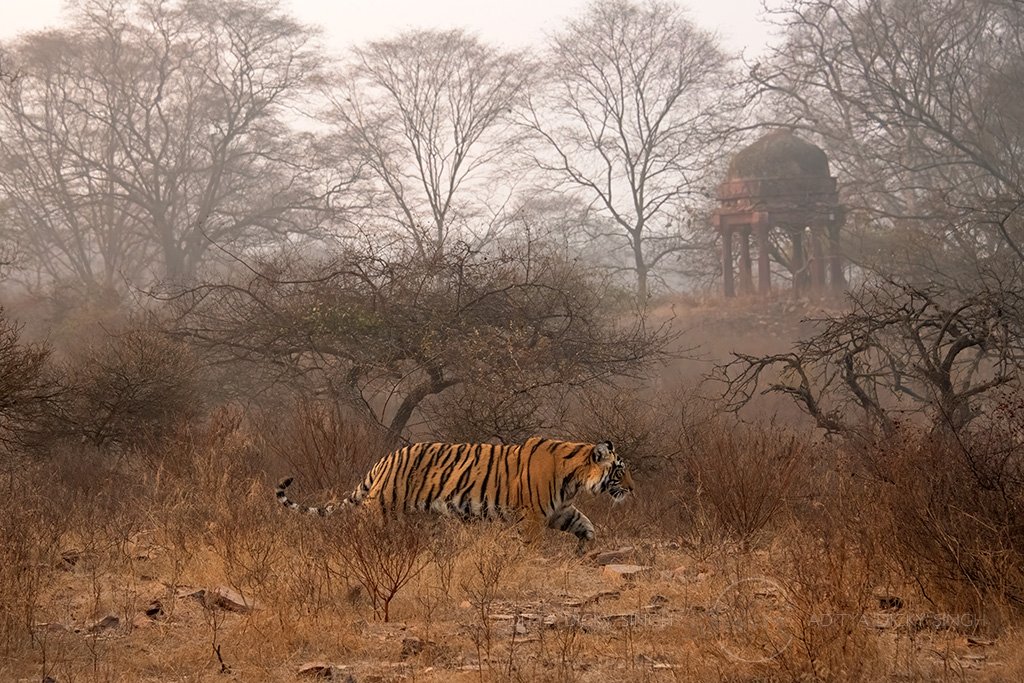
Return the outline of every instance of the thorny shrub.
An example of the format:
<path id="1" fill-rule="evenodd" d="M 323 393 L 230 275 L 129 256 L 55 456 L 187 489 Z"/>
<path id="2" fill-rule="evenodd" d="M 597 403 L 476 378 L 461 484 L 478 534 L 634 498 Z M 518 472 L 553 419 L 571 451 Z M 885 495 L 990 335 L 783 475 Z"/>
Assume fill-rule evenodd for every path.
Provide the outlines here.
<path id="1" fill-rule="evenodd" d="M 130 328 L 101 342 L 94 343 L 74 354 L 64 368 L 71 390 L 64 415 L 67 431 L 97 446 L 130 446 L 167 437 L 178 427 L 199 415 L 198 367 L 187 347 L 152 330 L 141 328 Z"/>
<path id="2" fill-rule="evenodd" d="M 50 349 L 43 345 L 22 343 L 21 338 L 21 327 L 6 317 L 0 308 L 0 448 L 6 449 L 22 447 L 38 438 L 47 417 L 51 415 L 63 393 L 50 368 Z"/>
<path id="3" fill-rule="evenodd" d="M 683 454 L 683 467 L 693 488 L 688 502 L 691 506 L 691 517 L 696 520 L 710 512 L 721 529 L 745 546 L 755 543 L 759 536 L 766 532 L 794 500 L 805 495 L 811 462 L 806 439 L 783 428 L 768 424 L 762 424 L 749 427 L 718 422 L 700 431 L 687 434 Z"/>
<path id="4" fill-rule="evenodd" d="M 374 463 L 395 447 L 395 441 L 378 424 L 341 403 L 328 400 L 306 400 L 298 399 L 284 410 L 258 411 L 255 417 L 256 427 L 266 451 L 272 460 L 287 464 L 289 470 L 283 474 L 300 476 L 305 490 L 316 491 L 339 486 L 351 488 L 357 483 Z"/>
<path id="5" fill-rule="evenodd" d="M 997 419 L 984 429 L 974 429 L 955 439 L 905 428 L 899 438 L 865 455 L 872 478 L 868 484 L 887 513 L 897 563 L 910 574 L 918 577 L 928 598 L 953 611 L 965 610 L 984 619 L 999 621 L 1001 617 L 994 612 L 999 604 L 1018 612 L 1024 607 L 1024 527 L 1021 523 L 1021 512 L 1024 508 L 1024 444 L 1011 419 L 999 424 Z"/>
<path id="6" fill-rule="evenodd" d="M 387 622 L 391 617 L 391 604 L 400 591 L 419 575 L 430 559 L 427 550 L 429 545 L 430 533 L 423 518 L 415 515 L 388 517 L 371 510 L 358 510 L 331 520 L 329 538 L 340 562 L 362 586 L 369 597 L 376 616 Z"/>

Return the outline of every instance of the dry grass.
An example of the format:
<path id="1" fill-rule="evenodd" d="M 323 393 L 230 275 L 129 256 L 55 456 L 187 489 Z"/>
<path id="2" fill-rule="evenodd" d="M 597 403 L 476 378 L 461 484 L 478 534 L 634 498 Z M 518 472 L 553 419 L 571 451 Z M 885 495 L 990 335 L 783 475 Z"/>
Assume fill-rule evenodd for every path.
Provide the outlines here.
<path id="1" fill-rule="evenodd" d="M 676 444 L 687 455 L 643 477 L 638 499 L 621 507 L 583 501 L 598 526 L 600 550 L 628 546 L 621 560 L 651 567 L 632 581 L 611 576 L 591 558 L 576 558 L 571 540 L 552 531 L 418 519 L 385 525 L 294 515 L 274 504 L 266 471 L 282 468 L 272 432 L 227 409 L 167 440 L 113 463 L 99 451 L 67 451 L 46 462 L 7 468 L 0 519 L 0 679 L 75 681 L 288 681 L 308 662 L 324 662 L 356 680 L 490 681 L 923 680 L 1008 680 L 1024 675 L 1017 609 L 996 591 L 973 603 L 954 602 L 955 590 L 908 564 L 890 537 L 893 516 L 872 493 L 873 481 L 824 471 L 805 438 L 773 427 L 746 432 L 708 425 L 704 434 Z M 356 443 L 362 428 L 299 407 L 296 420 L 311 429 L 303 459 L 322 451 L 315 443 Z M 227 588 L 245 605 L 233 608 L 216 596 Z M 349 480 L 316 482 L 316 486 L 343 488 L 359 475 L 351 472 Z"/>

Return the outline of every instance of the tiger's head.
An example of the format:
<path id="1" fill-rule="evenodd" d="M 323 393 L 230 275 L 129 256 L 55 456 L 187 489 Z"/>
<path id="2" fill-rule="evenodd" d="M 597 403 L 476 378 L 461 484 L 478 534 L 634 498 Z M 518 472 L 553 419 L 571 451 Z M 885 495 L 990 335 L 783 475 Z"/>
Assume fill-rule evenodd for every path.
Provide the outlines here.
<path id="1" fill-rule="evenodd" d="M 617 454 L 611 441 L 603 441 L 595 445 L 590 455 L 591 463 L 594 468 L 588 486 L 592 493 L 597 494 L 606 492 L 613 498 L 616 503 L 622 502 L 627 496 L 633 492 L 633 479 L 625 463 Z"/>

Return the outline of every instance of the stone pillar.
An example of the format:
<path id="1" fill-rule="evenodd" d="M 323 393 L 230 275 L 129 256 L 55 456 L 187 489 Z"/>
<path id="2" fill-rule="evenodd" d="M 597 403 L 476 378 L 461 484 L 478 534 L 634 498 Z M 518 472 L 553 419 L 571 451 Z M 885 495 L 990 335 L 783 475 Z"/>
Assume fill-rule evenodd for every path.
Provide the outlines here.
<path id="1" fill-rule="evenodd" d="M 734 297 L 735 293 L 733 267 L 732 246 L 732 228 L 723 228 L 721 232 L 722 238 L 722 255 L 723 273 L 724 295 L 727 297 Z"/>
<path id="2" fill-rule="evenodd" d="M 748 296 L 753 294 L 752 267 L 750 249 L 750 238 L 751 228 L 748 226 L 741 228 L 740 235 L 739 272 L 740 285 L 739 288 L 741 294 Z"/>
<path id="3" fill-rule="evenodd" d="M 792 247 L 791 270 L 794 292 L 798 294 L 803 292 L 805 288 L 806 268 L 807 264 L 805 258 L 803 238 L 804 232 L 804 228 L 798 229 L 790 229 L 790 234 Z"/>
<path id="4" fill-rule="evenodd" d="M 846 290 L 846 283 L 844 275 L 841 251 L 839 238 L 840 226 L 837 221 L 828 226 L 828 240 L 830 280 L 831 290 L 839 292 Z"/>
<path id="5" fill-rule="evenodd" d="M 812 253 L 810 266 L 811 288 L 816 293 L 821 293 L 825 291 L 826 285 L 826 274 L 824 250 L 825 231 L 824 227 L 818 226 L 811 226 L 811 253 Z"/>
<path id="6" fill-rule="evenodd" d="M 771 281 L 770 252 L 769 243 L 770 225 L 767 220 L 761 220 L 756 223 L 756 228 L 758 240 L 758 293 L 763 296 L 770 295 Z"/>

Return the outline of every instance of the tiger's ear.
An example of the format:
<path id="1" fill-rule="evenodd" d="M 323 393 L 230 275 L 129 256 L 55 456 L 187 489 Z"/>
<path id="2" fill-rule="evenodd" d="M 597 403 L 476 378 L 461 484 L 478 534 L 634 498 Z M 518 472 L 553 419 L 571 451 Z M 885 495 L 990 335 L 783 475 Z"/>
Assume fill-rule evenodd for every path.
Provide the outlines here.
<path id="1" fill-rule="evenodd" d="M 613 447 L 610 441 L 606 441 L 598 443 L 594 446 L 591 457 L 593 463 L 600 463 L 612 457 Z"/>

